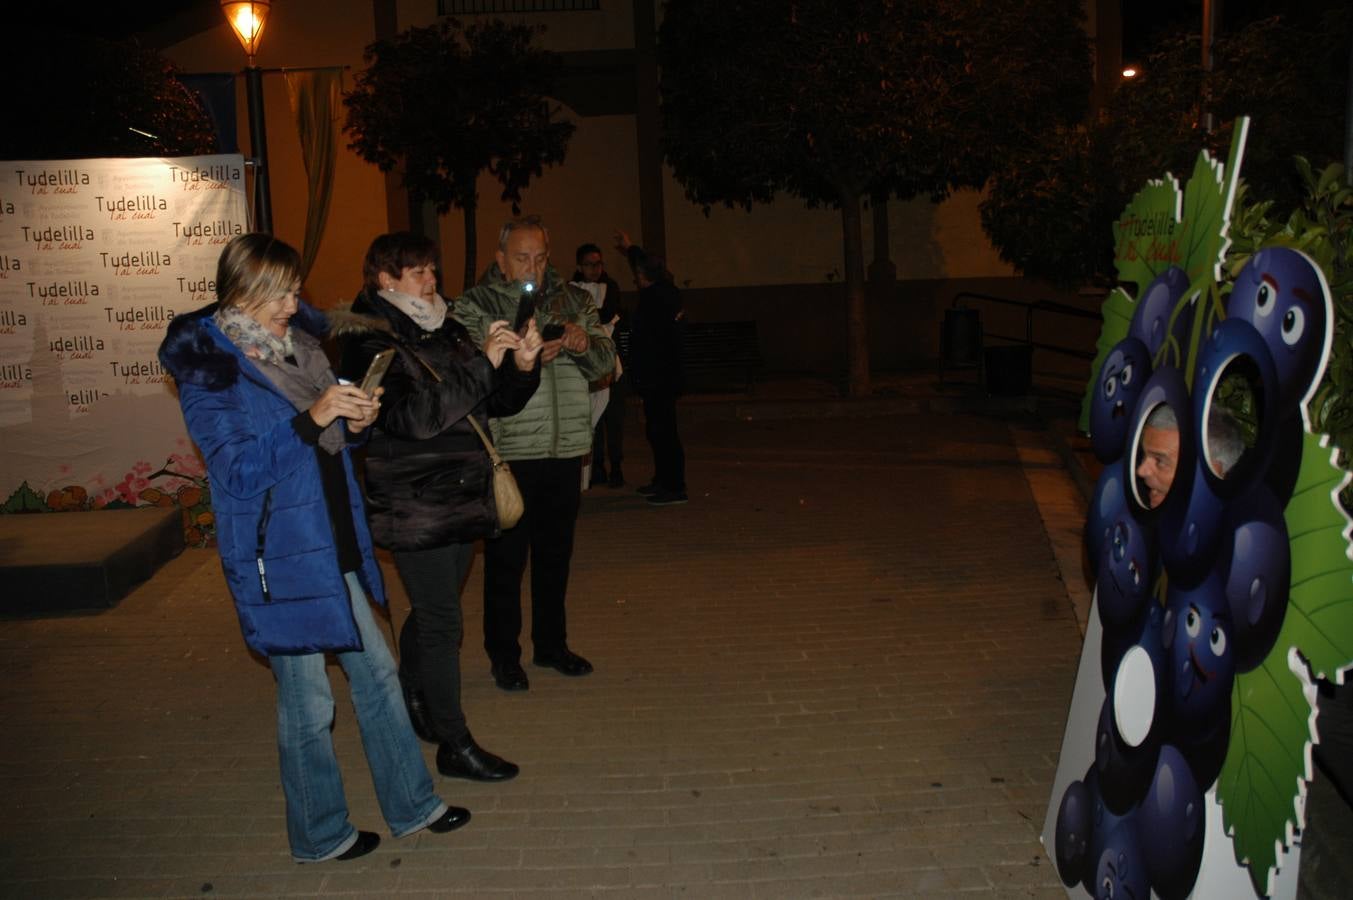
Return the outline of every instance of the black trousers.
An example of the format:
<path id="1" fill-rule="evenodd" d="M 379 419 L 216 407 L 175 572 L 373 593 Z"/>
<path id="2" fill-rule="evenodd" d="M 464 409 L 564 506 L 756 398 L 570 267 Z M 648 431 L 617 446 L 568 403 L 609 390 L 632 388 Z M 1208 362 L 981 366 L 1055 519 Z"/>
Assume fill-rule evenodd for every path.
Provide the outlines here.
<path id="1" fill-rule="evenodd" d="M 442 741 L 458 743 L 469 734 L 461 703 L 460 650 L 464 633 L 460 590 L 473 560 L 473 543 L 458 543 L 420 551 L 399 551 L 392 554 L 396 568 L 410 600 L 412 611 L 400 633 L 400 679 L 407 687 L 422 692 L 436 736 Z"/>
<path id="2" fill-rule="evenodd" d="M 484 622 L 484 646 L 492 663 L 518 662 L 521 654 L 520 637 L 522 628 L 521 599 L 522 580 L 529 559 L 531 571 L 532 643 L 537 655 L 551 655 L 563 649 L 567 641 L 565 603 L 576 520 L 580 504 L 581 457 L 566 459 L 511 460 L 510 466 L 523 496 L 526 511 L 517 525 L 497 538 L 485 541 Z"/>
<path id="3" fill-rule="evenodd" d="M 650 391 L 643 393 L 643 403 L 646 422 L 646 436 L 652 450 L 655 470 L 654 481 L 662 490 L 676 492 L 686 491 L 684 450 L 678 434 L 676 407 L 677 394 L 673 391 Z"/>
<path id="4" fill-rule="evenodd" d="M 628 390 L 625 380 L 621 379 L 611 384 L 609 401 L 594 431 L 594 439 L 592 451 L 592 464 L 594 473 L 599 474 L 605 471 L 608 463 L 612 475 L 622 472 L 623 452 L 623 435 L 625 416 L 625 406 Z"/>

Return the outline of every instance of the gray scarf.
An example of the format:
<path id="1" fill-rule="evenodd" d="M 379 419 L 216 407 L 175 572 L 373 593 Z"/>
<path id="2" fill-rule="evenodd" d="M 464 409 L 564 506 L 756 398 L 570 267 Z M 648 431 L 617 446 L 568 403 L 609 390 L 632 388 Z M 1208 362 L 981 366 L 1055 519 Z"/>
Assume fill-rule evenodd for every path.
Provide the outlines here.
<path id="1" fill-rule="evenodd" d="M 285 338 L 277 338 L 249 316 L 236 308 L 221 308 L 215 315 L 218 324 L 226 335 L 291 403 L 300 412 L 307 411 L 327 388 L 336 383 L 328 361 L 316 338 L 301 330 L 289 328 Z M 335 419 L 321 433 L 318 443 L 327 453 L 336 454 L 345 448 L 346 438 L 340 419 Z"/>

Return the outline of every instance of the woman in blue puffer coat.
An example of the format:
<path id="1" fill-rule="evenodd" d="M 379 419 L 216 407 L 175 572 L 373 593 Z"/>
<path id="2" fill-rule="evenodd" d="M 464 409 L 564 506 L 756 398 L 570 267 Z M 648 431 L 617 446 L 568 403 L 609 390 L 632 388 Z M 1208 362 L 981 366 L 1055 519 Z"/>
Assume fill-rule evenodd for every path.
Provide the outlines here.
<path id="1" fill-rule="evenodd" d="M 188 430 L 207 463 L 222 564 L 248 647 L 267 658 L 277 684 L 278 742 L 289 842 L 296 862 L 357 858 L 373 850 L 381 840 L 376 833 L 356 830 L 350 822 L 330 730 L 335 707 L 325 669 L 325 653 L 334 653 L 349 679 L 353 703 L 382 812 L 394 837 L 425 829 L 446 833 L 468 822 L 469 811 L 445 804 L 436 794 L 406 713 L 391 653 L 373 619 L 367 597 L 384 605 L 385 595 L 347 448 L 377 419 L 380 398 L 337 383 L 318 342 L 328 326 L 324 316 L 299 300 L 301 258 L 292 247 L 265 234 L 246 234 L 231 241 L 220 256 L 216 281 L 218 303 L 173 319 L 159 353 L 163 365 L 175 378 Z"/>

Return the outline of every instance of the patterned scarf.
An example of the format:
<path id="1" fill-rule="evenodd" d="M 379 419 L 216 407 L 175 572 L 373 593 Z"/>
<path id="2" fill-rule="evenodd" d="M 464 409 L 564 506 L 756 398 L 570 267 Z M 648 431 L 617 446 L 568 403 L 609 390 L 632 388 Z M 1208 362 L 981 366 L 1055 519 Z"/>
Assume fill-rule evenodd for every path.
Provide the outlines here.
<path id="1" fill-rule="evenodd" d="M 439 295 L 430 303 L 412 295 L 392 290 L 380 290 L 377 294 L 406 315 L 423 329 L 430 332 L 439 330 L 442 326 L 448 310 L 447 302 Z"/>
<path id="2" fill-rule="evenodd" d="M 299 412 L 307 411 L 324 391 L 336 381 L 317 339 L 307 333 L 289 327 L 284 337 L 278 338 L 247 314 L 235 307 L 222 307 L 216 312 L 214 318 L 222 331 L 242 353 L 248 357 L 278 390 L 282 392 Z M 344 449 L 347 440 L 340 419 L 336 419 L 321 432 L 318 444 L 327 452 L 334 455 Z"/>

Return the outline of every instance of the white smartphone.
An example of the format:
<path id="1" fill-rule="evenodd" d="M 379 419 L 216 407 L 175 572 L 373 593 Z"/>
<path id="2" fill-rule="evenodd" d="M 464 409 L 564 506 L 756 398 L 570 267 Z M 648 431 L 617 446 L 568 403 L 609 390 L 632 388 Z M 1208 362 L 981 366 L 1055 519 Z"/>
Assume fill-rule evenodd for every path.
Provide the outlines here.
<path id="1" fill-rule="evenodd" d="M 360 385 L 361 390 L 370 397 L 380 384 L 392 361 L 395 353 L 394 348 L 388 348 L 377 353 L 372 359 Z"/>

